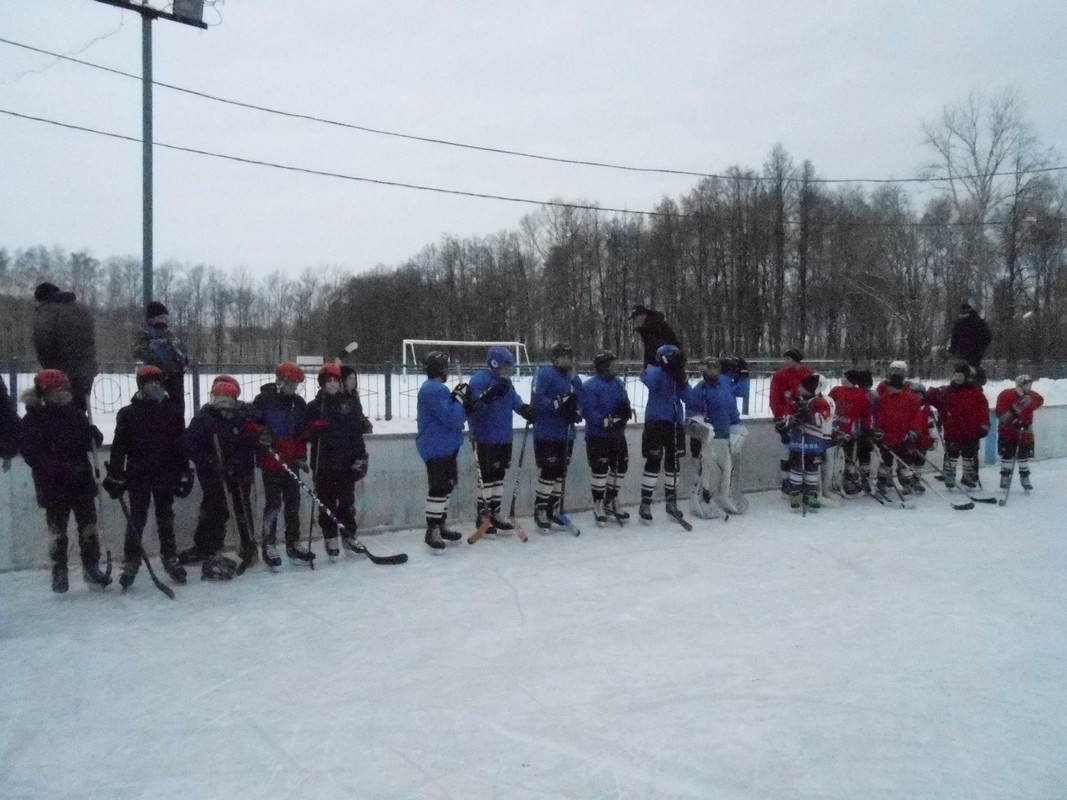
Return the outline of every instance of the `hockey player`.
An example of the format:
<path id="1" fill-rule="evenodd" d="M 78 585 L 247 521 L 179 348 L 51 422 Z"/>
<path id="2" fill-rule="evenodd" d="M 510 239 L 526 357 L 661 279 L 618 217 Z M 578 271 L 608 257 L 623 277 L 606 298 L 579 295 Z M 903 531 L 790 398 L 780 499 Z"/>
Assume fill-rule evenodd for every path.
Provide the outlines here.
<path id="1" fill-rule="evenodd" d="M 1029 462 L 1034 456 L 1035 440 L 1032 427 L 1034 412 L 1044 404 L 1044 398 L 1032 389 L 1033 379 L 1025 373 L 1015 379 L 1015 388 L 1004 389 L 998 396 L 996 404 L 999 436 L 998 449 L 1001 460 L 1000 488 L 1005 490 L 1009 488 L 1013 471 L 1018 466 L 1020 484 L 1024 490 L 1031 491 Z"/>
<path id="2" fill-rule="evenodd" d="M 180 563 L 187 565 L 203 562 L 202 580 L 227 580 L 233 577 L 237 568 L 236 563 L 222 555 L 231 503 L 237 527 L 242 568 L 246 568 L 256 560 L 252 511 L 250 499 L 254 474 L 255 443 L 264 429 L 251 406 L 238 401 L 240 387 L 236 380 L 226 375 L 214 380 L 209 400 L 194 417 L 182 437 L 186 456 L 194 463 L 203 494 L 192 547 L 178 554 Z"/>
<path id="3" fill-rule="evenodd" d="M 260 437 L 258 459 L 264 490 L 263 540 L 262 544 L 264 561 L 272 568 L 280 567 L 280 557 L 277 552 L 277 534 L 278 520 L 284 502 L 284 530 L 286 555 L 295 562 L 310 564 L 315 556 L 300 539 L 301 486 L 286 472 L 279 459 L 294 472 L 308 471 L 306 442 L 310 432 L 308 428 L 310 421 L 306 401 L 296 393 L 306 378 L 303 369 L 293 362 L 283 362 L 276 369 L 276 382 L 263 385 L 252 405 L 265 428 Z"/>
<path id="4" fill-rule="evenodd" d="M 553 345 L 550 352 L 551 365 L 542 366 L 537 373 L 531 404 L 535 415 L 533 426 L 535 462 L 539 470 L 538 484 L 535 493 L 535 522 L 539 529 L 548 530 L 552 525 L 567 526 L 566 521 L 560 517 L 562 492 L 573 449 L 575 424 L 581 421 L 579 401 L 582 386 L 580 378 L 572 374 L 573 350 L 569 344 L 560 342 Z"/>
<path id="5" fill-rule="evenodd" d="M 804 506 L 812 510 L 819 510 L 820 468 L 823 458 L 831 443 L 833 418 L 830 404 L 819 392 L 820 375 L 813 373 L 801 378 L 792 400 L 793 411 L 787 420 L 790 456 L 789 494 L 791 508 L 798 511 Z"/>
<path id="6" fill-rule="evenodd" d="M 469 426 L 476 443 L 476 448 L 483 484 L 484 498 L 479 498 L 476 524 L 481 525 L 485 517 L 489 516 L 490 524 L 487 534 L 513 530 L 514 526 L 500 515 L 504 478 L 511 461 L 513 430 L 513 412 L 530 422 L 535 422 L 535 413 L 530 406 L 521 400 L 510 379 L 514 366 L 514 358 L 506 347 L 494 346 L 487 351 L 486 368 L 471 377 L 469 388 Z"/>
<path id="7" fill-rule="evenodd" d="M 876 402 L 872 438 L 877 446 L 880 456 L 876 485 L 876 492 L 885 497 L 891 483 L 895 466 L 901 495 L 909 495 L 916 491 L 916 487 L 921 487 L 921 482 L 915 470 L 924 464 L 924 453 L 930 444 L 927 431 L 926 416 L 919 395 L 907 388 L 902 373 L 888 376 L 884 393 Z"/>
<path id="8" fill-rule="evenodd" d="M 47 369 L 35 375 L 32 389 L 25 393 L 26 414 L 21 423 L 21 453 L 32 472 L 38 505 L 44 509 L 51 541 L 49 550 L 52 561 L 52 590 L 60 594 L 68 590 L 67 556 L 68 552 L 67 525 L 72 512 L 77 526 L 84 580 L 88 583 L 103 586 L 110 584 L 110 562 L 106 571 L 100 569 L 100 544 L 96 526 L 97 518 L 94 499 L 98 491 L 88 453 L 102 444 L 102 434 L 72 402 L 73 398 L 70 380 L 61 370 Z"/>
<path id="9" fill-rule="evenodd" d="M 315 493 L 322 505 L 329 509 L 345 528 L 340 533 L 346 547 L 353 552 L 359 552 L 353 537 L 357 529 L 355 514 L 355 485 L 367 475 L 369 464 L 368 455 L 363 437 L 363 413 L 356 397 L 342 390 L 342 367 L 332 363 L 323 365 L 318 374 L 319 393 L 308 405 L 311 433 L 311 459 Z M 320 510 L 319 521 L 327 554 L 333 558 L 340 554 L 337 525 L 324 510 Z"/>
<path id="10" fill-rule="evenodd" d="M 927 400 L 938 410 L 944 428 L 945 450 L 943 472 L 946 487 L 952 488 L 955 484 L 957 459 L 962 460 L 962 477 L 960 483 L 966 489 L 978 489 L 979 481 L 978 451 L 980 439 L 985 437 L 989 430 L 989 405 L 981 389 L 976 384 L 977 370 L 966 362 L 960 362 L 955 365 L 950 385 L 928 390 Z"/>
<path id="11" fill-rule="evenodd" d="M 163 372 L 162 385 L 170 399 L 177 407 L 184 420 L 185 396 L 184 376 L 189 360 L 180 342 L 169 327 L 169 311 L 164 304 L 158 301 L 150 301 L 146 307 L 146 323 L 134 348 L 134 356 L 145 364 L 157 367 Z"/>
<path id="12" fill-rule="evenodd" d="M 165 375 L 159 367 L 147 365 L 136 372 L 137 394 L 117 413 L 115 433 L 103 488 L 114 500 L 129 492 L 129 517 L 125 534 L 124 565 L 119 581 L 124 590 L 133 584 L 143 558 L 142 535 L 147 520 L 149 505 L 154 501 L 160 557 L 165 571 L 177 584 L 186 582 L 186 572 L 178 560 L 175 540 L 173 498 L 189 496 L 193 483 L 193 475 L 182 447 L 182 435 L 185 427 L 179 403 L 169 399 L 163 385 Z"/>
<path id="13" fill-rule="evenodd" d="M 720 360 L 721 370 L 719 382 L 728 389 L 734 397 L 743 400 L 749 396 L 750 388 L 750 375 L 746 361 L 738 356 L 731 355 Z"/>
<path id="14" fill-rule="evenodd" d="M 677 482 L 679 471 L 679 454 L 684 451 L 684 436 L 682 432 L 682 418 L 681 393 L 688 385 L 686 376 L 684 355 L 675 345 L 666 344 L 656 350 L 655 365 L 647 367 L 641 375 L 641 380 L 648 389 L 642 445 L 642 456 L 645 460 L 641 484 L 641 501 L 638 515 L 646 522 L 652 520 L 651 503 L 661 468 L 664 473 L 665 511 L 677 520 L 684 519 L 677 505 Z"/>
<path id="15" fill-rule="evenodd" d="M 772 375 L 769 391 L 769 402 L 775 429 L 779 434 L 784 450 L 784 455 L 780 462 L 782 492 L 787 495 L 791 494 L 789 486 L 791 454 L 790 445 L 789 420 L 794 411 L 794 401 L 799 391 L 800 381 L 812 374 L 812 370 L 802 364 L 804 354 L 794 347 L 783 353 L 784 365 Z"/>
<path id="16" fill-rule="evenodd" d="M 730 363 L 707 355 L 701 362 L 702 380 L 694 386 L 685 388 L 682 395 L 686 416 L 686 430 L 691 434 L 691 452 L 694 458 L 699 459 L 699 477 L 691 495 L 695 512 L 706 519 L 720 515 L 711 503 L 716 503 L 729 513 L 736 514 L 741 512 L 731 495 L 732 457 L 738 454 L 747 431 L 741 424 L 735 397 L 728 385 L 721 381 L 725 369 Z"/>
<path id="17" fill-rule="evenodd" d="M 831 388 L 829 395 L 835 406 L 835 415 L 833 431 L 833 442 L 840 445 L 845 456 L 843 492 L 846 497 L 854 497 L 869 489 L 870 466 L 872 449 L 870 435 L 873 425 L 873 407 L 870 389 L 870 372 L 854 369 L 845 370 L 840 386 Z"/>
<path id="18" fill-rule="evenodd" d="M 465 404 L 470 405 L 470 394 L 468 385 L 460 383 L 450 392 L 445 383 L 448 377 L 450 361 L 448 355 L 440 351 L 432 351 L 425 357 L 424 364 L 427 379 L 419 389 L 417 404 L 417 449 L 426 466 L 428 487 L 425 509 L 426 525 L 425 544 L 438 553 L 446 547 L 445 541 L 459 541 L 462 535 L 449 529 L 447 523 L 448 502 L 458 480 L 457 457 L 463 442 L 463 430 L 466 419 Z"/>
<path id="19" fill-rule="evenodd" d="M 879 397 L 883 396 L 887 391 L 889 386 L 889 380 L 894 376 L 899 376 L 903 382 L 903 387 L 905 391 L 911 391 L 923 396 L 926 391 L 926 387 L 916 381 L 912 381 L 907 379 L 908 366 L 906 362 L 901 360 L 895 360 L 889 364 L 886 379 L 880 382 L 876 388 L 876 392 Z"/>
<path id="20" fill-rule="evenodd" d="M 603 351 L 595 355 L 593 363 L 595 375 L 585 381 L 579 394 L 579 410 L 585 421 L 586 452 L 591 474 L 591 487 L 595 520 L 599 523 L 606 522 L 609 514 L 622 523 L 631 516 L 619 508 L 617 499 L 619 484 L 628 471 L 628 447 L 625 435 L 626 424 L 634 415 L 623 381 L 615 373 L 615 352 Z"/>

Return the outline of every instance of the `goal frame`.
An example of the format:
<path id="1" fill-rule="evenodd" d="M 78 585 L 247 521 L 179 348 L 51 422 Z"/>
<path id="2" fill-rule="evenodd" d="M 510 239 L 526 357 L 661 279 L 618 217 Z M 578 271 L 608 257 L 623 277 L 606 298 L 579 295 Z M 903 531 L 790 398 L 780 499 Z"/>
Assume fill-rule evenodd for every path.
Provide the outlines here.
<path id="1" fill-rule="evenodd" d="M 402 342 L 402 369 L 406 372 L 408 367 L 418 368 L 421 363 L 417 357 L 415 350 L 415 346 L 438 346 L 442 349 L 458 346 L 469 347 L 484 347 L 501 346 L 509 348 L 515 355 L 517 368 L 525 367 L 528 371 L 531 367 L 526 344 L 518 341 L 445 340 L 437 339 L 412 339 L 404 338 Z"/>

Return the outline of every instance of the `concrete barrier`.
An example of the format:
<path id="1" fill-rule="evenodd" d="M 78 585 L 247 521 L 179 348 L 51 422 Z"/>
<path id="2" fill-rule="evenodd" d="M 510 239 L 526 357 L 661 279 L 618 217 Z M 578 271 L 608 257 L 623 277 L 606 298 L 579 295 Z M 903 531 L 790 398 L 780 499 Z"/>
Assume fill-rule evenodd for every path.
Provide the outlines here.
<path id="1" fill-rule="evenodd" d="M 360 532 L 406 529 L 424 529 L 425 469 L 415 450 L 414 434 L 386 434 L 367 437 L 371 469 L 365 481 L 360 506 Z M 11 471 L 0 476 L 0 492 L 6 500 L 0 510 L 0 571 L 48 566 L 47 535 L 43 511 L 37 507 L 30 472 L 21 459 L 15 459 Z M 775 488 L 779 483 L 780 441 L 769 419 L 744 420 L 749 431 L 742 459 L 743 489 L 750 492 Z M 1067 405 L 1042 408 L 1036 416 L 1037 458 L 1067 457 Z M 469 445 L 460 452 L 460 482 L 450 504 L 449 516 L 459 530 L 473 529 L 477 489 Z M 590 477 L 583 436 L 579 433 L 567 486 L 566 509 L 578 511 L 591 509 Z M 102 519 L 99 526 L 106 547 L 121 561 L 124 520 L 118 504 L 101 492 Z M 631 425 L 627 431 L 631 467 L 619 494 L 626 505 L 637 504 L 643 463 L 640 453 L 641 425 Z M 190 545 L 199 505 L 199 485 L 189 498 L 175 502 L 177 539 L 180 548 Z M 519 489 L 517 509 L 521 516 L 531 517 L 536 476 L 531 435 Z M 515 431 L 513 465 L 505 481 L 505 503 L 510 499 L 522 434 L 522 429 Z M 143 542 L 151 555 L 158 553 L 151 514 Z M 689 459 L 684 459 L 679 492 L 686 497 L 691 480 Z M 311 502 L 304 496 L 302 529 L 306 535 Z M 257 511 L 262 507 L 262 491 L 258 483 L 253 501 Z M 71 519 L 72 559 L 76 539 Z M 106 448 L 100 455 L 101 464 L 107 457 Z M 656 497 L 663 497 L 661 486 Z"/>

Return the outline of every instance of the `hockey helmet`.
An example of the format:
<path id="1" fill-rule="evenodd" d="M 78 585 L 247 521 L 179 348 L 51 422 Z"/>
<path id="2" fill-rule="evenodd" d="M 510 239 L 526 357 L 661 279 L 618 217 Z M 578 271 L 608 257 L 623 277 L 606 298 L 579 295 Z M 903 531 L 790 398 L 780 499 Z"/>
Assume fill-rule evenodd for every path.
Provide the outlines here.
<path id="1" fill-rule="evenodd" d="M 500 371 L 507 370 L 514 366 L 515 362 L 514 358 L 510 351 L 506 348 L 500 345 L 489 348 L 487 353 L 486 362 L 487 367 L 492 371 L 499 373 Z"/>
<path id="2" fill-rule="evenodd" d="M 726 370 L 726 361 L 718 359 L 712 356 L 705 356 L 701 361 L 701 370 L 702 374 L 706 379 L 710 375 L 717 378 L 720 374 Z"/>
<path id="3" fill-rule="evenodd" d="M 67 375 L 63 371 L 56 369 L 45 369 L 36 375 L 33 382 L 35 391 L 38 395 L 43 395 L 51 391 L 71 390 L 71 383 Z"/>
<path id="4" fill-rule="evenodd" d="M 276 377 L 279 382 L 299 383 L 303 383 L 305 379 L 305 374 L 302 368 L 294 362 L 284 362 L 279 364 L 275 371 Z"/>
<path id="5" fill-rule="evenodd" d="M 1016 377 L 1015 380 L 1016 387 L 1021 390 L 1029 389 L 1033 383 L 1032 377 L 1028 374 L 1023 373 Z"/>
<path id="6" fill-rule="evenodd" d="M 814 395 L 818 393 L 820 382 L 822 380 L 822 376 L 818 373 L 814 373 L 807 376 L 800 381 L 801 388 L 810 395 Z"/>
<path id="7" fill-rule="evenodd" d="M 597 375 L 601 377 L 614 377 L 614 363 L 617 357 L 615 353 L 611 351 L 606 350 L 598 352 L 594 357 L 593 362 L 594 369 Z"/>
<path id="8" fill-rule="evenodd" d="M 443 379 L 447 377 L 449 371 L 450 359 L 448 355 L 444 352 L 435 350 L 428 353 L 423 362 L 424 369 L 428 378 L 435 379 Z"/>
<path id="9" fill-rule="evenodd" d="M 799 363 L 803 361 L 804 357 L 802 351 L 796 348 L 790 348 L 783 353 L 783 357 Z"/>
<path id="10" fill-rule="evenodd" d="M 216 377 L 209 393 L 213 396 L 218 396 L 229 397 L 235 399 L 239 397 L 241 390 L 239 382 L 231 376 L 225 375 Z"/>
<path id="11" fill-rule="evenodd" d="M 327 363 L 322 366 L 318 374 L 317 380 L 320 387 L 324 386 L 327 380 L 333 379 L 340 383 L 343 381 L 341 368 L 336 364 L 332 363 Z"/>
<path id="12" fill-rule="evenodd" d="M 573 358 L 573 348 L 568 342 L 558 342 L 553 344 L 550 350 L 550 357 L 553 362 L 562 357 Z"/>
<path id="13" fill-rule="evenodd" d="M 665 344 L 658 348 L 655 355 L 656 362 L 665 367 L 681 365 L 682 355 L 678 347 L 670 344 Z"/>
<path id="14" fill-rule="evenodd" d="M 164 375 L 163 371 L 159 367 L 152 365 L 145 365 L 138 369 L 136 373 L 136 384 L 138 389 L 142 389 L 146 383 L 151 381 L 162 382 Z"/>

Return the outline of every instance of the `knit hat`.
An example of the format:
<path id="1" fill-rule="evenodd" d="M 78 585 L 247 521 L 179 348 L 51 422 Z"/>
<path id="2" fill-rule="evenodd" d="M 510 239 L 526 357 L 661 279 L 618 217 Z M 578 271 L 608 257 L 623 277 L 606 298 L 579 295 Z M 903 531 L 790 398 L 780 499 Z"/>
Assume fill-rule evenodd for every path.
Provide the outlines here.
<path id="1" fill-rule="evenodd" d="M 153 300 L 146 305 L 146 319 L 150 319 L 164 315 L 169 315 L 169 311 L 165 305 L 161 302 Z"/>
<path id="2" fill-rule="evenodd" d="M 49 282 L 43 282 L 37 286 L 34 292 L 34 300 L 37 302 L 48 302 L 53 298 L 60 293 L 60 289 L 54 284 Z"/>
<path id="3" fill-rule="evenodd" d="M 802 362 L 804 357 L 803 352 L 796 348 L 790 348 L 783 353 L 783 357 L 798 362 Z"/>
<path id="4" fill-rule="evenodd" d="M 631 311 L 629 318 L 634 319 L 637 315 L 648 314 L 651 310 L 651 309 L 641 304 L 637 304 L 639 305 L 635 305 Z"/>

